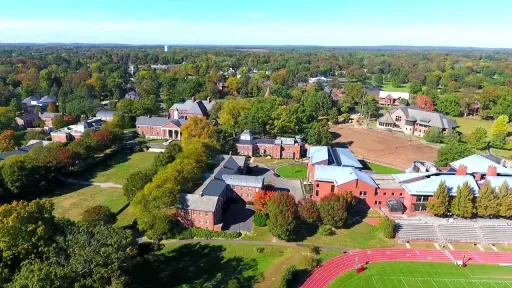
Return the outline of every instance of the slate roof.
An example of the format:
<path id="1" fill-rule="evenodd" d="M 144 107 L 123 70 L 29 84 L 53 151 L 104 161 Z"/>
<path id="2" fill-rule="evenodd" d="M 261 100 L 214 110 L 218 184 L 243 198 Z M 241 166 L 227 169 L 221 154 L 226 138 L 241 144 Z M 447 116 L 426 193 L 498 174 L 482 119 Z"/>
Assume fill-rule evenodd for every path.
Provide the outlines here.
<path id="1" fill-rule="evenodd" d="M 394 124 L 394 122 L 390 114 L 389 113 L 385 113 L 384 115 L 377 120 L 380 123 Z"/>
<path id="2" fill-rule="evenodd" d="M 140 99 L 139 95 L 134 91 L 131 91 L 127 93 L 126 92 L 125 99 L 136 100 Z"/>
<path id="3" fill-rule="evenodd" d="M 136 125 L 145 126 L 162 126 L 166 124 L 171 120 L 166 117 L 157 117 L 139 116 L 136 121 Z"/>
<path id="4" fill-rule="evenodd" d="M 214 101 L 209 101 L 211 102 L 200 100 L 195 101 L 191 100 L 188 100 L 183 103 L 175 103 L 170 109 L 174 110 L 175 109 L 186 111 L 187 113 L 199 115 L 207 115 L 209 111 L 216 102 Z"/>
<path id="5" fill-rule="evenodd" d="M 2 161 L 11 156 L 16 155 L 21 155 L 28 154 L 31 149 L 37 146 L 42 146 L 43 144 L 42 140 L 41 142 L 39 142 L 23 146 L 15 150 L 10 151 L 0 154 L 0 161 Z"/>
<path id="6" fill-rule="evenodd" d="M 16 119 L 19 119 L 25 121 L 34 121 L 34 120 L 39 118 L 38 114 L 32 113 L 30 114 L 26 114 L 21 116 L 17 116 Z"/>
<path id="7" fill-rule="evenodd" d="M 441 181 L 445 181 L 448 188 L 449 195 L 455 196 L 456 194 L 457 187 L 462 185 L 464 182 L 468 182 L 473 191 L 474 196 L 478 196 L 479 187 L 472 175 L 440 175 L 436 176 L 433 176 L 429 178 L 414 182 L 401 185 L 405 188 L 408 193 L 412 195 L 433 195 L 437 189 Z"/>
<path id="8" fill-rule="evenodd" d="M 181 208 L 186 209 L 204 211 L 214 212 L 218 202 L 220 198 L 213 196 L 190 194 L 180 193 L 180 202 Z"/>
<path id="9" fill-rule="evenodd" d="M 56 103 L 57 101 L 56 97 L 54 96 L 49 95 L 42 97 L 40 101 L 46 103 Z"/>
<path id="10" fill-rule="evenodd" d="M 488 166 L 495 166 L 497 169 L 497 173 L 504 174 L 512 174 L 512 169 L 507 168 L 490 160 L 480 155 L 474 154 L 467 157 L 450 163 L 450 166 L 456 169 L 461 165 L 466 165 L 468 173 L 481 173 L 485 174 L 487 172 Z"/>
<path id="11" fill-rule="evenodd" d="M 451 128 L 456 128 L 457 124 L 452 120 L 447 117 L 443 114 L 439 113 L 420 110 L 417 106 L 400 106 L 389 111 L 389 113 L 392 114 L 399 109 L 401 110 L 406 117 L 413 117 L 418 119 L 417 123 L 432 127 L 437 127 L 442 129 Z"/>
<path id="12" fill-rule="evenodd" d="M 354 180 L 358 179 L 372 186 L 377 187 L 377 185 L 370 175 L 350 167 L 331 166 L 325 165 L 316 165 L 315 167 L 314 180 L 318 181 L 322 181 L 333 182 L 337 186 L 350 182 Z"/>
<path id="13" fill-rule="evenodd" d="M 423 173 L 410 173 L 396 174 L 392 174 L 393 177 L 399 182 L 404 182 L 418 178 L 424 177 L 436 174 L 437 172 L 425 172 Z"/>
<path id="14" fill-rule="evenodd" d="M 46 112 L 40 112 L 39 114 L 39 118 L 46 118 L 44 119 L 48 118 L 52 119 L 57 115 L 62 115 L 62 113 L 58 113 Z"/>
<path id="15" fill-rule="evenodd" d="M 512 184 L 512 177 L 500 176 L 487 176 L 485 180 L 489 182 L 493 188 L 495 188 L 497 192 L 498 190 L 502 184 L 506 181 L 509 186 L 509 188 Z"/>
<path id="16" fill-rule="evenodd" d="M 222 178 L 228 185 L 235 186 L 243 186 L 250 187 L 263 188 L 264 178 L 263 176 L 258 176 L 238 175 L 223 175 Z"/>
<path id="17" fill-rule="evenodd" d="M 22 103 L 29 105 L 31 105 L 31 102 L 34 101 L 40 101 L 40 98 L 37 96 L 30 96 L 22 100 Z"/>

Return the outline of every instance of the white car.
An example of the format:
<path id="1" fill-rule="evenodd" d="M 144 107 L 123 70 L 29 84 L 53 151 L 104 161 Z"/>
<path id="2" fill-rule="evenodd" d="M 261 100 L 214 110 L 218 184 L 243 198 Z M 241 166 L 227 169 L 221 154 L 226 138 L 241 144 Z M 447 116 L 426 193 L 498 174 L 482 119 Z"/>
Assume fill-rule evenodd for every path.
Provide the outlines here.
<path id="1" fill-rule="evenodd" d="M 163 141 L 163 145 L 167 146 L 168 145 L 172 142 L 171 138 L 170 140 L 168 140 L 164 142 Z"/>

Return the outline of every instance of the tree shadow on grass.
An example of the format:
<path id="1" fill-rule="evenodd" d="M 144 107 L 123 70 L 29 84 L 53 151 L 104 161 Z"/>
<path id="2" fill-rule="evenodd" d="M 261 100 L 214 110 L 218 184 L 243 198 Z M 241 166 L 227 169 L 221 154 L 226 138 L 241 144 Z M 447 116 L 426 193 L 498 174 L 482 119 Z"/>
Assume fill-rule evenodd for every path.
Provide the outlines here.
<path id="1" fill-rule="evenodd" d="M 226 249 L 222 246 L 194 243 L 180 246 L 168 252 L 159 254 L 151 254 L 138 264 L 134 266 L 132 271 L 128 271 L 131 278 L 131 287 L 226 287 L 228 282 L 236 279 L 240 287 L 252 287 L 259 278 L 256 274 L 257 268 L 257 261 L 254 259 L 247 259 L 240 257 L 225 258 L 223 253 Z"/>
<path id="2" fill-rule="evenodd" d="M 127 162 L 132 154 L 131 152 L 127 151 L 121 151 L 119 152 L 110 154 L 106 156 L 102 159 L 97 161 L 94 165 L 90 165 L 90 167 L 83 170 L 71 172 L 67 176 L 73 179 L 87 181 L 94 179 L 97 175 L 103 172 L 107 171 L 111 169 L 116 165 Z"/>

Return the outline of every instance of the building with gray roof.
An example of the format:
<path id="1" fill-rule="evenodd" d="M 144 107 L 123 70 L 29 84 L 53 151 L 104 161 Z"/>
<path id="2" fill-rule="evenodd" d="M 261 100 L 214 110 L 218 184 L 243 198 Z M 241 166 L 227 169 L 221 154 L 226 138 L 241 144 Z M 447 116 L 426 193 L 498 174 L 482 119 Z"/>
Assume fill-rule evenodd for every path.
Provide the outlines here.
<path id="1" fill-rule="evenodd" d="M 243 186 L 248 187 L 263 188 L 264 182 L 264 177 L 262 176 L 258 176 L 238 175 L 223 175 L 222 177 L 226 184 L 230 185 L 231 186 Z"/>
<path id="2" fill-rule="evenodd" d="M 298 159 L 302 157 L 304 142 L 303 136 L 289 137 L 265 138 L 256 137 L 250 130 L 246 130 L 241 133 L 239 137 L 234 139 L 238 152 L 241 155 L 251 156 L 260 155 L 269 155 L 276 159 Z"/>
<path id="3" fill-rule="evenodd" d="M 349 148 L 334 148 L 327 146 L 310 146 L 308 150 L 308 154 L 309 160 L 310 165 L 320 164 L 323 165 L 334 166 L 353 167 L 358 169 L 362 169 L 364 167 L 362 165 Z"/>
<path id="4" fill-rule="evenodd" d="M 166 139 L 181 140 L 181 127 L 188 122 L 185 118 L 171 119 L 166 117 L 139 116 L 135 123 L 137 131 L 140 135 L 144 135 L 146 138 L 159 139 Z"/>
<path id="5" fill-rule="evenodd" d="M 423 138 L 425 134 L 431 127 L 438 127 L 444 134 L 451 130 L 454 130 L 457 126 L 456 122 L 455 122 L 443 114 L 442 113 L 426 111 L 420 109 L 416 106 L 400 106 L 387 112 L 377 120 L 377 128 L 389 128 L 400 131 L 410 135 L 415 135 Z"/>
<path id="6" fill-rule="evenodd" d="M 98 118 L 104 121 L 112 121 L 114 117 L 114 115 L 120 113 L 117 111 L 107 110 L 101 109 L 103 110 L 99 110 L 96 114 L 96 118 Z"/>
<path id="7" fill-rule="evenodd" d="M 172 119 L 177 119 L 181 118 L 188 119 L 188 117 L 197 116 L 204 117 L 208 117 L 208 112 L 213 106 L 216 102 L 211 100 L 209 97 L 207 100 L 196 100 L 194 96 L 193 98 L 182 103 L 175 103 L 169 110 L 169 114 Z"/>

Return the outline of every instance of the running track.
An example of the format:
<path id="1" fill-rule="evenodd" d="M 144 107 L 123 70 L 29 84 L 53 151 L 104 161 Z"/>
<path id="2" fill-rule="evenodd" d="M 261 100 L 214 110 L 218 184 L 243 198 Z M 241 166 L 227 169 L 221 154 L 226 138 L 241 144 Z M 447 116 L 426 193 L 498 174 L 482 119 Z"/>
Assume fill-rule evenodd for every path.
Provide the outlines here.
<path id="1" fill-rule="evenodd" d="M 304 288 L 318 288 L 325 287 L 331 282 L 347 271 L 355 268 L 356 258 L 358 264 L 391 261 L 408 261 L 431 262 L 453 262 L 462 260 L 464 255 L 466 255 L 466 259 L 470 258 L 470 262 L 474 263 L 491 264 L 512 264 L 512 252 L 494 252 L 472 251 L 450 250 L 430 250 L 382 248 L 381 249 L 359 250 L 351 251 L 330 260 L 324 263 L 313 271 L 311 275 L 301 287 Z"/>

